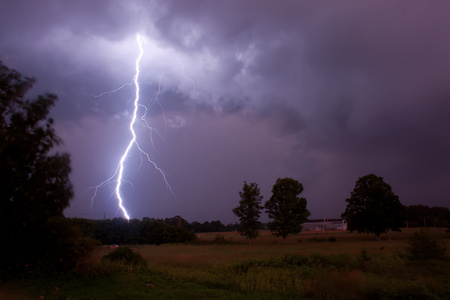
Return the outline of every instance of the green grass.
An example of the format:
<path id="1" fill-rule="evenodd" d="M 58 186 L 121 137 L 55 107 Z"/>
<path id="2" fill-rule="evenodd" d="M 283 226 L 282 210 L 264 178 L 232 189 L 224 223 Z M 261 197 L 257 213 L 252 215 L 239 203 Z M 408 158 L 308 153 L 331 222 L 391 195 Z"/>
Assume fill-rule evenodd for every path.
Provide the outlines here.
<path id="1" fill-rule="evenodd" d="M 57 279 L 50 279 L 52 278 L 23 280 L 13 284 L 3 285 L 0 289 L 0 299 L 25 300 L 38 299 L 42 296 L 47 300 L 58 300 L 64 295 L 66 300 L 113 299 L 206 299 L 245 299 L 249 298 L 245 294 L 241 292 L 212 287 L 203 284 L 190 281 L 179 281 L 162 274 L 156 274 L 150 271 L 144 272 L 131 273 L 120 271 L 110 276 L 104 276 L 96 278 L 85 278 L 68 277 Z M 270 299 L 262 297 L 259 299 Z M 17 285 L 21 286 L 20 291 Z"/>
<path id="2" fill-rule="evenodd" d="M 289 237 L 286 245 L 281 240 L 267 235 L 255 240 L 250 246 L 234 232 L 223 236 L 227 239 L 233 239 L 233 243 L 223 244 L 206 243 L 215 239 L 216 234 L 200 236 L 206 242 L 195 245 L 152 245 L 136 246 L 135 251 L 142 255 L 148 267 L 102 261 L 101 257 L 113 251 L 107 248 L 100 248 L 94 253 L 92 262 L 79 269 L 82 275 L 68 275 L 64 278 L 29 279 L 0 285 L 0 299 L 36 299 L 42 295 L 47 299 L 59 299 L 63 294 L 67 299 L 450 299 L 450 260 L 410 261 L 405 249 L 409 240 L 418 230 L 411 229 L 401 233 L 393 232 L 383 235 L 381 241 L 376 241 L 373 236 L 354 233 L 340 232 L 324 233 L 308 232 Z M 444 229 L 428 229 L 426 233 L 444 243 L 448 249 L 449 238 Z M 329 242 L 330 237 L 336 238 L 336 242 Z"/>

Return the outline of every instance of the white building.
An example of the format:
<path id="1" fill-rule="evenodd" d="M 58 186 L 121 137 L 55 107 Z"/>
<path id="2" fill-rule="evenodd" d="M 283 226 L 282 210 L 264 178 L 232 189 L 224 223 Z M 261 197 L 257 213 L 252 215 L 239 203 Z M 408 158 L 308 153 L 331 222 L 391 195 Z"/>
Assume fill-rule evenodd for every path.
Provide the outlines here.
<path id="1" fill-rule="evenodd" d="M 327 230 L 325 231 L 336 230 L 347 230 L 347 224 L 345 220 L 343 219 L 316 219 L 312 220 L 309 220 L 303 224 L 303 231 L 312 230 L 316 231 L 320 231 Z"/>

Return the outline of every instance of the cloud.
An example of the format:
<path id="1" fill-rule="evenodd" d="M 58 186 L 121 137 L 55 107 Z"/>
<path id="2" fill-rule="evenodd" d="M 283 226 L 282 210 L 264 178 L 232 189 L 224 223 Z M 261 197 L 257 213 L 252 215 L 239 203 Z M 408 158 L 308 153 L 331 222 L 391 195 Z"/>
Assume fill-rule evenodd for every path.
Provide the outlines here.
<path id="1" fill-rule="evenodd" d="M 167 123 L 169 128 L 172 129 L 177 129 L 181 128 L 185 126 L 187 122 L 185 118 L 183 116 L 177 115 L 172 118 L 167 119 Z"/>
<path id="2" fill-rule="evenodd" d="M 38 79 L 34 93 L 56 92 L 61 99 L 52 114 L 75 162 L 73 178 L 78 191 L 75 203 L 89 202 L 89 197 L 79 194 L 85 187 L 99 182 L 115 168 L 114 159 L 121 150 L 120 141 L 127 139 L 126 123 L 133 97 L 133 89 L 127 86 L 115 94 L 93 97 L 107 91 L 111 91 L 132 80 L 137 52 L 135 36 L 138 32 L 144 36 L 145 53 L 142 61 L 140 82 L 143 102 L 150 107 L 147 118 L 158 134 L 152 153 L 170 173 L 170 177 L 184 202 L 172 199 L 154 214 L 161 216 L 173 216 L 178 206 L 193 217 L 233 219 L 231 211 L 243 180 L 260 182 L 267 196 L 277 177 L 291 176 L 303 182 L 313 216 L 321 215 L 327 207 L 338 217 L 357 178 L 373 172 L 390 182 L 404 204 L 444 204 L 449 195 L 445 183 L 449 166 L 446 157 L 450 147 L 448 129 L 450 64 L 449 60 L 450 6 L 446 1 L 379 1 L 375 2 L 341 1 L 310 2 L 298 1 L 146 1 L 127 1 L 64 2 L 46 1 L 9 1 L 0 12 L 0 57 L 7 65 Z M 166 191 L 155 174 L 142 173 L 141 180 L 149 187 L 128 191 L 137 202 L 148 198 L 167 199 Z M 85 174 L 95 162 L 91 159 L 109 153 L 111 160 L 99 163 L 98 181 Z M 153 180 L 150 188 L 146 175 Z"/>

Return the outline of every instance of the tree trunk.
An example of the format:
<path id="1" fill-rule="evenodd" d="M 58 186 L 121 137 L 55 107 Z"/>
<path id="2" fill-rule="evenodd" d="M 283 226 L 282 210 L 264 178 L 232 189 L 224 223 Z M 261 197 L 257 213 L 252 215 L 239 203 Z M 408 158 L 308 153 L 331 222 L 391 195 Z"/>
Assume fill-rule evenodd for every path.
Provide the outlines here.
<path id="1" fill-rule="evenodd" d="M 286 244 L 286 241 L 287 239 L 284 235 L 283 239 L 283 243 Z"/>
<path id="2" fill-rule="evenodd" d="M 249 243 L 251 246 L 252 242 L 252 238 L 249 238 Z"/>

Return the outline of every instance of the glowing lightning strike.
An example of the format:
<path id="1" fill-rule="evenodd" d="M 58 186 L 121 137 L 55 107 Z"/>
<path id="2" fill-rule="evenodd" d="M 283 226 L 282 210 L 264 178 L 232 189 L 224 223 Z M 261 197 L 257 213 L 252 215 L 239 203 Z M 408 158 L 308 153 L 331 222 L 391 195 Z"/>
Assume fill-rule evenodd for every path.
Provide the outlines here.
<path id="1" fill-rule="evenodd" d="M 135 75 L 133 79 L 134 84 L 135 88 L 135 94 L 133 115 L 132 119 L 130 123 L 130 129 L 132 137 L 126 149 L 119 162 L 118 172 L 117 177 L 117 182 L 115 192 L 119 202 L 119 206 L 123 213 L 126 219 L 129 220 L 130 218 L 123 204 L 123 200 L 120 189 L 122 184 L 124 167 L 124 163 L 129 154 L 130 149 L 136 142 L 136 134 L 134 130 L 134 126 L 136 121 L 138 108 L 139 108 L 139 85 L 138 81 L 140 70 L 140 61 L 143 55 L 143 49 L 140 35 L 137 35 L 137 40 L 139 47 L 139 55 L 136 60 L 135 67 Z"/>
<path id="2" fill-rule="evenodd" d="M 126 161 L 133 146 L 136 146 L 141 155 L 146 157 L 148 162 L 152 164 L 156 170 L 160 172 L 170 192 L 175 196 L 173 191 L 166 178 L 165 172 L 150 158 L 149 154 L 140 147 L 137 141 L 137 137 L 134 129 L 137 119 L 138 109 L 143 107 L 144 112 L 140 119 L 143 125 L 152 131 L 152 129 L 145 119 L 147 111 L 147 107 L 139 103 L 140 94 L 139 83 L 138 81 L 140 72 L 140 61 L 144 53 L 140 35 L 138 34 L 136 39 L 139 47 L 139 54 L 135 63 L 135 74 L 132 83 L 124 84 L 118 89 L 103 93 L 100 95 L 113 93 L 127 85 L 133 84 L 135 88 L 135 97 L 133 102 L 134 106 L 132 117 L 129 127 L 132 137 L 119 161 L 118 165 L 113 175 L 95 187 L 95 192 L 92 198 L 92 206 L 99 188 L 112 182 L 116 181 L 115 194 L 118 200 L 118 205 L 124 216 L 127 220 L 131 219 L 124 205 L 124 200 L 121 191 L 122 182 L 126 182 L 123 178 L 124 166 Z M 159 94 L 159 89 L 156 96 Z M 155 101 L 159 104 L 156 98 Z"/>

